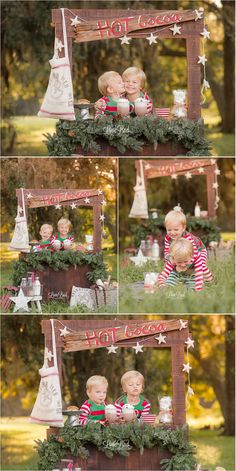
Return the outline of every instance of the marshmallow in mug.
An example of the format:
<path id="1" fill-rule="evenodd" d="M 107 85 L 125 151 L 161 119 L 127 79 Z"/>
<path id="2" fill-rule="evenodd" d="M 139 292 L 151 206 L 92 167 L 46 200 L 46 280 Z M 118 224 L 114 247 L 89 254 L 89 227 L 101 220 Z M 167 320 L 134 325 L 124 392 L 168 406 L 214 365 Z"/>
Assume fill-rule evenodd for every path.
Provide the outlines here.
<path id="1" fill-rule="evenodd" d="M 109 423 L 112 423 L 116 421 L 117 417 L 116 407 L 114 405 L 110 404 L 109 403 L 106 407 L 105 405 L 105 416 Z"/>
<path id="2" fill-rule="evenodd" d="M 134 420 L 136 416 L 135 415 L 134 406 L 133 406 L 130 404 L 124 404 L 122 408 L 122 414 L 125 421 L 126 422 L 130 422 Z"/>
<path id="3" fill-rule="evenodd" d="M 135 100 L 134 105 L 135 112 L 137 116 L 143 116 L 147 114 L 147 109 L 148 101 L 145 99 L 141 97 Z"/>

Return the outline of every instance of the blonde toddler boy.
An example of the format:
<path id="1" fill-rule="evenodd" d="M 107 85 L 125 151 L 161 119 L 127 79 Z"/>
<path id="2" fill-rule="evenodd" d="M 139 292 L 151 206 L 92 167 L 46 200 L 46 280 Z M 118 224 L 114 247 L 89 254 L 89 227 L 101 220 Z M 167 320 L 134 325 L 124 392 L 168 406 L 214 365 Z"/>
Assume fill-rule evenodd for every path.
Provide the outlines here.
<path id="1" fill-rule="evenodd" d="M 91 421 L 97 421 L 103 424 L 105 423 L 105 407 L 107 404 L 105 401 L 107 393 L 108 383 L 107 379 L 103 376 L 95 375 L 90 377 L 87 381 L 86 386 L 86 392 L 89 399 L 84 402 L 80 409 L 81 414 L 79 420 L 80 425 L 84 425 Z"/>
<path id="2" fill-rule="evenodd" d="M 121 382 L 123 393 L 115 402 L 115 406 L 117 411 L 117 417 L 119 418 L 122 411 L 122 407 L 126 404 L 133 405 L 137 419 L 148 414 L 149 414 L 151 405 L 149 401 L 146 399 L 142 393 L 144 388 L 144 377 L 139 371 L 132 370 L 125 373 L 121 378 Z"/>

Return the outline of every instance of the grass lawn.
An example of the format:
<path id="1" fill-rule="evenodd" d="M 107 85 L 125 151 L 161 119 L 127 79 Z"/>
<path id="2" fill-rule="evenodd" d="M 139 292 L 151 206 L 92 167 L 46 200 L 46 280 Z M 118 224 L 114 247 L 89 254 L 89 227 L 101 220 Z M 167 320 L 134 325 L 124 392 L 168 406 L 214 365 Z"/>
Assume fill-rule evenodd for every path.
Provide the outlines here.
<path id="1" fill-rule="evenodd" d="M 121 259 L 120 277 L 120 295 L 119 312 L 124 313 L 180 313 L 184 312 L 191 313 L 234 313 L 234 295 L 234 256 L 232 253 L 214 261 L 213 257 L 209 260 L 208 265 L 215 278 L 215 282 L 211 284 L 205 285 L 203 291 L 196 293 L 193 291 L 188 291 L 184 286 L 168 287 L 157 290 L 153 293 L 146 293 L 142 287 L 137 287 L 136 291 L 126 284 L 132 284 L 139 281 L 143 282 L 145 272 L 160 272 L 163 266 L 163 262 L 149 262 L 141 267 L 137 267 L 131 262 L 126 260 L 127 266 L 122 266 L 124 259 Z"/>
<path id="2" fill-rule="evenodd" d="M 1 287 L 12 284 L 13 264 L 18 258 L 19 252 L 8 250 L 9 243 L 1 243 L 0 246 L 1 272 Z M 68 304 L 60 302 L 53 301 L 49 303 L 42 303 L 42 309 L 43 313 L 88 313 L 92 310 L 87 308 L 83 305 L 79 305 L 74 308 L 69 308 Z M 117 280 L 117 259 L 116 254 L 113 253 L 109 247 L 103 251 L 104 261 L 108 268 L 108 272 L 113 280 Z M 102 306 L 92 312 L 99 313 L 109 313 L 118 312 L 114 306 L 108 306 L 102 307 Z M 9 310 L 3 312 L 13 312 L 13 304 Z"/>
<path id="3" fill-rule="evenodd" d="M 14 155 L 25 156 L 48 156 L 47 146 L 43 142 L 44 138 L 43 134 L 48 133 L 53 134 L 55 128 L 56 120 L 44 118 L 39 118 L 36 116 L 17 116 L 19 117 L 14 117 L 12 121 L 17 131 L 17 142 L 16 147 L 14 150 Z M 223 134 L 219 129 L 218 125 L 219 119 L 216 110 L 211 111 L 207 110 L 204 110 L 203 115 L 207 125 L 206 130 L 206 135 L 211 142 L 212 148 L 212 156 L 234 156 L 234 149 L 235 141 L 234 134 Z"/>
<path id="4" fill-rule="evenodd" d="M 11 418 L 3 418 L 1 422 L 2 448 L 1 467 L 2 471 L 27 470 L 32 471 L 37 469 L 37 453 L 34 449 L 34 440 L 40 439 L 43 440 L 46 434 L 46 427 L 36 425 L 28 423 L 28 418 L 24 417 L 15 417 Z M 210 430 L 196 430 L 192 429 L 190 433 L 190 440 L 197 446 L 197 458 L 198 462 L 211 471 L 217 466 L 223 467 L 228 471 L 235 471 L 234 444 L 234 437 L 227 437 L 220 435 L 220 431 Z"/>

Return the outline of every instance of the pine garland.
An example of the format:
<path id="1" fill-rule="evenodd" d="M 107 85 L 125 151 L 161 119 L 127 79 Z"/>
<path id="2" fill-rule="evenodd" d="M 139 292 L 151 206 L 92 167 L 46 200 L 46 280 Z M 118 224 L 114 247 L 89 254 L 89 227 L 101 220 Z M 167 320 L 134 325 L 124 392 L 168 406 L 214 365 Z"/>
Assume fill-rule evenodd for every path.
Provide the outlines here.
<path id="1" fill-rule="evenodd" d="M 69 251 L 51 252 L 48 250 L 44 249 L 37 253 L 30 253 L 13 264 L 13 282 L 15 286 L 19 285 L 22 278 L 26 275 L 28 271 L 43 271 L 48 266 L 56 271 L 63 270 L 68 270 L 69 266 L 71 265 L 75 267 L 86 264 L 93 270 L 87 273 L 87 277 L 92 283 L 99 279 L 105 280 L 106 276 L 106 266 L 103 261 L 102 253 L 85 253 L 71 250 Z"/>
<path id="2" fill-rule="evenodd" d="M 187 151 L 186 156 L 202 156 L 211 155 L 210 150 L 210 144 L 203 134 L 204 130 L 202 120 L 194 121 L 186 119 L 174 119 L 170 121 L 160 118 L 154 115 L 131 118 L 128 120 L 118 120 L 111 117 L 104 116 L 96 120 L 83 121 L 78 115 L 75 121 L 68 121 L 60 120 L 56 125 L 56 132 L 52 135 L 48 133 L 44 135 L 47 139 L 44 142 L 47 146 L 50 155 L 55 156 L 68 156 L 76 153 L 77 146 L 81 146 L 83 150 L 91 152 L 93 154 L 99 154 L 101 148 L 99 144 L 99 140 L 103 139 L 111 146 L 115 147 L 121 154 L 130 149 L 138 152 L 142 151 L 144 143 L 152 144 L 155 150 L 159 144 L 171 141 L 173 145 L 182 144 Z"/>
<path id="3" fill-rule="evenodd" d="M 141 455 L 145 448 L 150 448 L 157 447 L 166 449 L 174 455 L 168 459 L 163 459 L 161 463 L 163 470 L 167 471 L 190 470 L 194 468 L 196 461 L 194 456 L 195 452 L 195 448 L 187 439 L 187 431 L 185 426 L 172 430 L 162 427 L 154 427 L 138 422 L 128 424 L 112 425 L 105 427 L 98 423 L 90 423 L 83 427 L 73 427 L 65 425 L 61 430 L 59 436 L 51 436 L 48 441 L 37 440 L 37 450 L 39 455 L 38 470 L 51 470 L 58 465 L 61 459 L 68 453 L 86 459 L 90 456 L 87 446 L 93 445 L 99 450 L 103 452 L 111 459 L 115 453 L 124 456 L 128 456 L 131 450 L 139 449 Z"/>
<path id="4" fill-rule="evenodd" d="M 204 232 L 200 237 L 204 244 L 208 246 L 211 241 L 220 241 L 220 229 L 217 225 L 215 219 L 204 219 L 198 218 L 191 216 L 187 218 L 187 230 L 190 232 L 200 231 Z M 154 234 L 157 236 L 166 231 L 164 223 L 165 215 L 163 214 L 158 214 L 158 219 L 150 219 L 141 224 L 133 224 L 131 227 L 131 231 L 134 236 L 134 243 L 136 247 L 140 247 L 141 240 L 143 240 L 150 234 Z"/>

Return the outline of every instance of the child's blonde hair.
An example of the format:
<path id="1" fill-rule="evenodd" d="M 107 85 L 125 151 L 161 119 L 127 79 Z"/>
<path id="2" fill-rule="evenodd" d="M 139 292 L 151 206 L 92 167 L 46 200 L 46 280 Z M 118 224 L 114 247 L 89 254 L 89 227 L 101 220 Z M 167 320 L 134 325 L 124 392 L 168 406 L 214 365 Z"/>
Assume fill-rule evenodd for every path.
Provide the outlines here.
<path id="1" fill-rule="evenodd" d="M 67 223 L 71 229 L 71 223 L 69 219 L 67 218 L 66 218 L 63 217 L 59 219 L 57 223 L 57 227 L 62 223 Z"/>
<path id="2" fill-rule="evenodd" d="M 173 209 L 174 210 L 169 211 L 165 217 L 164 223 L 165 225 L 170 222 L 177 223 L 179 223 L 185 226 L 186 226 L 186 217 L 181 208 L 179 207 L 181 206 L 178 206 Z"/>
<path id="3" fill-rule="evenodd" d="M 50 228 L 51 232 L 53 232 L 53 226 L 49 224 L 44 224 L 42 225 L 41 225 L 39 233 L 41 236 L 41 231 L 46 228 Z"/>
<path id="4" fill-rule="evenodd" d="M 128 77 L 130 75 L 135 75 L 140 79 L 141 83 L 141 88 L 143 88 L 145 87 L 146 79 L 146 75 L 143 70 L 138 67 L 134 66 L 133 67 L 129 67 L 124 71 L 122 75 L 122 79 L 124 79 Z"/>
<path id="5" fill-rule="evenodd" d="M 128 371 L 122 375 L 121 380 L 122 389 L 124 390 L 124 387 L 127 382 L 132 378 L 140 379 L 142 383 L 142 387 L 144 388 L 144 379 L 143 375 L 139 372 L 135 370 L 131 370 L 129 371 Z"/>
<path id="6" fill-rule="evenodd" d="M 109 71 L 104 73 L 98 78 L 98 88 L 100 92 L 102 95 L 106 95 L 108 87 L 112 85 L 112 79 L 116 78 L 117 77 L 121 78 L 121 75 L 117 72 L 113 71 Z"/>
<path id="7" fill-rule="evenodd" d="M 102 383 L 107 387 L 108 387 L 108 383 L 107 379 L 103 376 L 97 375 L 93 375 L 87 380 L 86 385 L 86 389 L 89 393 L 91 389 L 98 384 Z"/>
<path id="8" fill-rule="evenodd" d="M 191 259 L 193 255 L 194 252 L 192 243 L 188 239 L 182 238 L 180 238 L 172 243 L 170 246 L 170 255 L 174 260 L 176 262 L 180 262 L 186 259 L 186 258 Z"/>

